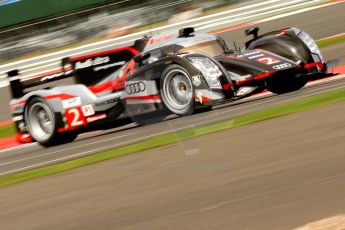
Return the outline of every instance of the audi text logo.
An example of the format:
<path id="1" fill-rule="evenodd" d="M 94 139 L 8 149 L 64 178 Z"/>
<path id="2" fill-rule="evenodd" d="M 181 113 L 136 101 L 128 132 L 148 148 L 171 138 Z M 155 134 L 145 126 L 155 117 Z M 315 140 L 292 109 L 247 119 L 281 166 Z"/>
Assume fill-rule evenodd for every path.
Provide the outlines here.
<path id="1" fill-rule="evenodd" d="M 285 63 L 281 64 L 273 66 L 273 69 L 277 70 L 286 69 L 292 66 L 290 63 Z"/>
<path id="2" fill-rule="evenodd" d="M 126 85 L 126 90 L 127 94 L 131 95 L 132 94 L 143 92 L 146 90 L 146 86 L 144 82 L 134 82 L 136 83 L 131 83 Z"/>

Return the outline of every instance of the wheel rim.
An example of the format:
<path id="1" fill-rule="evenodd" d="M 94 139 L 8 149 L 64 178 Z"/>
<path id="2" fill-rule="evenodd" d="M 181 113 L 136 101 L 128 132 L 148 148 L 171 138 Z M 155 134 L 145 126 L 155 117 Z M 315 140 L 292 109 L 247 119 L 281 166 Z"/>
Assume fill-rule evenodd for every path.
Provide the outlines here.
<path id="1" fill-rule="evenodd" d="M 181 70 L 176 69 L 171 71 L 166 75 L 163 85 L 165 100 L 167 106 L 174 109 L 175 110 L 180 110 L 184 109 L 189 106 L 190 103 L 193 99 L 193 89 L 192 84 L 189 77 L 185 72 Z"/>
<path id="2" fill-rule="evenodd" d="M 52 135 L 54 131 L 54 116 L 47 104 L 41 103 L 36 103 L 30 107 L 28 111 L 27 118 L 27 122 L 30 133 L 35 140 L 39 142 L 45 141 L 49 139 Z"/>

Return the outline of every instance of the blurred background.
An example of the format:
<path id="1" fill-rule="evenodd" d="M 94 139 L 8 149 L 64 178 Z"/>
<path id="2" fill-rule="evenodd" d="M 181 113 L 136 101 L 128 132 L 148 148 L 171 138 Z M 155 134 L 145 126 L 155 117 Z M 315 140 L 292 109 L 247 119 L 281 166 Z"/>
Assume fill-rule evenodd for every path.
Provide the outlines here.
<path id="1" fill-rule="evenodd" d="M 135 32 L 149 29 L 158 26 L 175 23 L 203 15 L 211 14 L 224 9 L 230 8 L 235 4 L 253 1 L 255 0 L 179 0 L 175 1 L 165 0 L 125 0 L 121 1 L 89 0 L 58 0 L 0 0 L 0 62 L 28 55 L 39 52 L 44 52 L 66 48 L 104 39 L 112 38 Z"/>

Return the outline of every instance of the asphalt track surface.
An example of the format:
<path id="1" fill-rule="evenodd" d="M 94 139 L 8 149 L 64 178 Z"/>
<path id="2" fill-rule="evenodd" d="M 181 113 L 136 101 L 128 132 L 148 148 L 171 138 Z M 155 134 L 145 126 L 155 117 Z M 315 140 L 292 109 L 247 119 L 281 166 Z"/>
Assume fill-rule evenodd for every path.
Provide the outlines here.
<path id="1" fill-rule="evenodd" d="M 82 229 L 86 230 L 119 229 L 156 229 L 255 230 L 291 230 L 308 223 L 336 216 L 343 217 L 331 219 L 324 227 L 303 229 L 304 230 L 343 230 L 345 226 L 345 184 L 344 180 L 345 146 L 345 107 L 343 102 L 333 105 L 254 124 L 202 137 L 189 141 L 163 147 L 85 167 L 68 172 L 27 182 L 0 190 L 0 210 L 1 230 L 24 229 Z M 186 146 L 193 150 L 193 154 L 184 151 Z"/>
<path id="2" fill-rule="evenodd" d="M 345 87 L 345 78 L 330 81 L 320 82 L 309 86 L 299 91 L 284 95 L 268 95 L 258 98 L 250 98 L 249 100 L 241 101 L 222 106 L 210 112 L 198 114 L 188 117 L 174 119 L 164 122 L 145 127 L 138 127 L 134 124 L 129 124 L 112 130 L 101 132 L 95 132 L 82 135 L 78 140 L 72 143 L 45 149 L 35 144 L 31 144 L 8 150 L 0 151 L 0 176 L 17 172 L 82 156 L 128 144 L 157 135 L 187 127 L 193 127 L 213 122 L 231 118 L 274 105 L 337 88 L 341 87 Z M 340 4 L 328 7 L 281 19 L 258 25 L 265 31 L 281 28 L 289 25 L 299 27 L 304 29 L 311 33 L 314 37 L 318 38 L 330 36 L 344 32 L 345 24 L 345 20 L 339 20 L 345 16 L 345 4 Z M 327 59 L 340 58 L 344 60 L 344 44 L 324 50 L 325 55 Z M 243 28 L 235 31 L 226 32 L 222 34 L 225 37 L 230 37 L 236 40 L 244 39 Z M 319 19 L 318 15 L 322 15 L 323 20 Z M 329 31 L 329 27 L 335 28 Z"/>

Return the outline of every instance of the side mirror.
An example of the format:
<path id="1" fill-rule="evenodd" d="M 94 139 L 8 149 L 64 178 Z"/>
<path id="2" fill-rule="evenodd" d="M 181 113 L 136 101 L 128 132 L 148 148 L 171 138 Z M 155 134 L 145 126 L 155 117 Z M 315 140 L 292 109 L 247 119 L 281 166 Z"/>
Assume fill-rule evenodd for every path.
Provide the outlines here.
<path id="1" fill-rule="evenodd" d="M 139 63 L 149 58 L 151 55 L 150 53 L 142 53 L 134 57 L 134 61 L 137 63 Z"/>
<path id="2" fill-rule="evenodd" d="M 250 28 L 246 30 L 245 29 L 245 33 L 247 36 L 251 35 L 255 36 L 254 37 L 255 40 L 258 36 L 259 28 L 257 27 L 253 27 L 251 28 Z"/>

